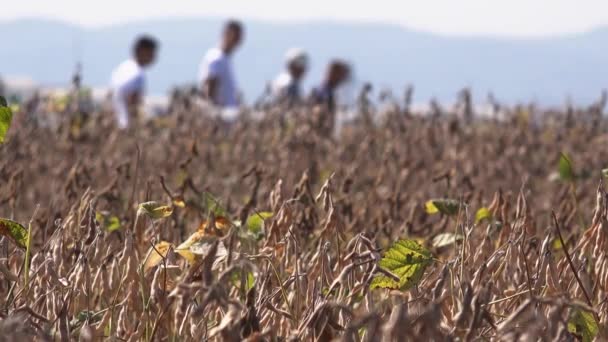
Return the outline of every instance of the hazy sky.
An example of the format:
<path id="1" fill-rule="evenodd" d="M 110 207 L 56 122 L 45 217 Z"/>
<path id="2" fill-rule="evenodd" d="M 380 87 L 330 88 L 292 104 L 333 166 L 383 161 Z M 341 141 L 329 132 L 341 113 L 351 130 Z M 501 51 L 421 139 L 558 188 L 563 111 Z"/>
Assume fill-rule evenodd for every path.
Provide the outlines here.
<path id="1" fill-rule="evenodd" d="M 229 16 L 276 20 L 333 19 L 342 20 L 361 20 L 394 23 L 421 30 L 449 34 L 476 34 L 522 36 L 540 36 L 589 30 L 602 25 L 608 26 L 608 0 L 364 0 L 302 0 L 296 1 L 274 0 L 69 0 L 5 0 L 0 7 L 0 20 L 13 19 L 23 17 L 41 17 L 66 20 L 88 26 L 106 25 L 139 19 L 185 16 Z"/>

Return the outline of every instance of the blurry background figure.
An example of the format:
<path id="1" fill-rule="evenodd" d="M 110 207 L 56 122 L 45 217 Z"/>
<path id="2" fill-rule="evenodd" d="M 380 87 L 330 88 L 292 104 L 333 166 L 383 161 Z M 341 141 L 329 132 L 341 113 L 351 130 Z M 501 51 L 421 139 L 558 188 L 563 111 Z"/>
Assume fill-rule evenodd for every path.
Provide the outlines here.
<path id="1" fill-rule="evenodd" d="M 118 126 L 123 129 L 128 127 L 130 119 L 137 115 L 138 107 L 142 103 L 145 90 L 145 75 L 144 70 L 155 61 L 158 43 L 155 38 L 145 35 L 138 38 L 133 47 L 133 57 L 121 63 L 113 72 L 111 78 L 112 102 L 116 115 Z"/>
<path id="2" fill-rule="evenodd" d="M 231 56 L 241 42 L 243 37 L 243 28 L 241 22 L 234 20 L 230 20 L 224 26 L 221 39 L 219 46 L 211 49 L 207 52 L 200 65 L 199 78 L 203 97 L 211 102 L 215 105 L 222 108 L 230 108 L 234 109 L 238 107 L 239 103 L 237 92 L 237 84 L 232 65 Z"/>
<path id="3" fill-rule="evenodd" d="M 311 97 L 314 104 L 323 105 L 330 111 L 333 112 L 336 108 L 336 92 L 338 88 L 349 80 L 351 73 L 351 68 L 345 61 L 339 60 L 332 60 L 329 64 L 322 82 L 318 87 L 314 88 Z"/>
<path id="4" fill-rule="evenodd" d="M 309 57 L 303 49 L 297 48 L 293 48 L 288 50 L 285 57 L 285 70 L 276 78 L 272 84 L 272 96 L 275 102 L 287 103 L 291 105 L 301 100 L 302 93 L 301 86 L 301 82 L 309 67 Z"/>
<path id="5" fill-rule="evenodd" d="M 345 61 L 339 60 L 334 60 L 329 63 L 322 83 L 317 87 L 313 89 L 311 96 L 311 102 L 315 106 L 312 117 L 313 124 L 321 135 L 329 136 L 333 134 L 336 123 L 337 97 L 337 90 L 350 79 L 351 73 L 351 67 Z"/>
<path id="6" fill-rule="evenodd" d="M 360 92 L 357 98 L 357 105 L 358 113 L 360 117 L 366 125 L 371 125 L 373 122 L 372 111 L 373 113 L 373 104 L 371 99 L 370 99 L 373 88 L 372 83 L 365 83 Z"/>
<path id="7" fill-rule="evenodd" d="M 77 63 L 72 79 L 72 85 L 68 95 L 68 102 L 66 110 L 67 117 L 66 119 L 70 120 L 70 133 L 72 137 L 79 137 L 80 135 L 81 129 L 88 121 L 94 109 L 94 104 L 91 89 L 83 85 L 82 68 L 81 64 Z"/>
<path id="8" fill-rule="evenodd" d="M 473 107 L 472 102 L 472 96 L 470 88 L 463 88 L 458 94 L 458 101 L 456 105 L 456 111 L 467 123 L 471 123 L 474 117 Z"/>

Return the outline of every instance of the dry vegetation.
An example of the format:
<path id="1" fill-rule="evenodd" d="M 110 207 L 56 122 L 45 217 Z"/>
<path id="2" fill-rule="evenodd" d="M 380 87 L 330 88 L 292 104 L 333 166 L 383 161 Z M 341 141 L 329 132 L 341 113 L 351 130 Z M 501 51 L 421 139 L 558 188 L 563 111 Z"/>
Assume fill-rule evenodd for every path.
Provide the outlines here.
<path id="1" fill-rule="evenodd" d="M 607 196 L 600 178 L 608 160 L 608 123 L 592 110 L 552 113 L 528 109 L 511 110 L 503 120 L 485 119 L 470 123 L 449 115 L 418 117 L 394 109 L 371 125 L 366 119 L 343 126 L 336 135 L 328 135 L 319 110 L 303 107 L 286 113 L 280 107 L 267 108 L 265 120 L 240 119 L 231 127 L 179 102 L 174 115 L 138 125 L 128 132 L 117 131 L 105 120 L 110 114 L 96 115 L 82 126 L 63 122 L 55 129 L 39 127 L 23 113 L 18 114 L 6 142 L 0 148 L 0 216 L 18 222 L 31 231 L 29 242 L 9 233 L 5 221 L 0 239 L 0 340 L 81 341 L 429 341 L 554 341 L 608 339 L 608 216 Z M 562 157 L 560 151 L 571 157 L 571 165 Z"/>

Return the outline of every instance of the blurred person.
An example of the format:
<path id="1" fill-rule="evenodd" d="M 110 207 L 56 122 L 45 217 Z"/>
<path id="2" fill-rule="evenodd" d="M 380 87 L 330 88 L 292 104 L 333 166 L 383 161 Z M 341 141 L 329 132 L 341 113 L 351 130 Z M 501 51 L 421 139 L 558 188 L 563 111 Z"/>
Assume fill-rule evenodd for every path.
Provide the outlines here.
<path id="1" fill-rule="evenodd" d="M 237 84 L 232 65 L 231 57 L 243 39 L 243 26 L 239 21 L 233 20 L 229 20 L 224 26 L 219 47 L 215 47 L 209 50 L 204 57 L 201 63 L 199 73 L 199 80 L 203 96 L 215 105 L 224 108 L 236 108 L 239 104 L 237 93 Z"/>
<path id="2" fill-rule="evenodd" d="M 121 63 L 112 73 L 111 80 L 112 102 L 116 115 L 118 126 L 123 129 L 127 128 L 131 118 L 137 116 L 138 107 L 143 103 L 143 98 L 145 91 L 145 69 L 155 62 L 158 47 L 158 43 L 156 39 L 147 35 L 142 35 L 136 39 L 132 49 L 132 57 Z"/>
<path id="3" fill-rule="evenodd" d="M 275 101 L 284 102 L 291 104 L 295 103 L 300 100 L 302 95 L 301 86 L 301 82 L 307 71 L 308 70 L 309 58 L 305 51 L 299 48 L 293 48 L 288 50 L 285 56 L 285 69 L 274 81 L 271 86 L 272 97 Z"/>
<path id="4" fill-rule="evenodd" d="M 339 87 L 346 83 L 349 79 L 351 74 L 351 68 L 347 63 L 341 60 L 334 60 L 329 63 L 323 80 L 321 84 L 313 89 L 311 96 L 311 101 L 314 106 L 312 118 L 314 126 L 321 135 L 326 136 L 332 136 L 336 122 L 336 109 L 337 105 L 336 93 Z"/>
<path id="5" fill-rule="evenodd" d="M 339 60 L 333 60 L 328 65 L 323 82 L 317 87 L 313 89 L 311 97 L 314 104 L 326 106 L 332 113 L 335 109 L 336 103 L 335 93 L 338 88 L 349 80 L 351 73 L 351 68 L 345 61 Z"/>

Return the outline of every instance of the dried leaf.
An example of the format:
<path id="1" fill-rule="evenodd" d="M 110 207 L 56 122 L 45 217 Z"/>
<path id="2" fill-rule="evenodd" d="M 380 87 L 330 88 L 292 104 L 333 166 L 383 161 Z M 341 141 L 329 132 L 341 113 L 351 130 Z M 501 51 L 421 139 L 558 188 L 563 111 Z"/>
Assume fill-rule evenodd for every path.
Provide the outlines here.
<path id="1" fill-rule="evenodd" d="M 172 246 L 172 244 L 165 241 L 161 241 L 152 248 L 150 248 L 147 254 L 144 265 L 144 272 L 146 272 L 159 264 L 166 257 L 168 252 Z"/>
<path id="2" fill-rule="evenodd" d="M 215 230 L 211 231 L 206 220 L 202 222 L 199 226 L 198 231 L 203 232 L 207 235 L 210 235 L 219 237 L 223 237 L 228 231 L 231 225 L 230 221 L 226 217 L 220 216 L 215 216 Z"/>
<path id="3" fill-rule="evenodd" d="M 189 249 L 190 252 L 196 255 L 202 256 L 206 256 L 209 252 L 210 249 L 215 241 L 215 239 L 205 240 L 199 241 L 191 245 Z M 223 243 L 219 242 L 216 254 L 217 257 L 221 257 L 227 253 L 226 249 Z"/>
<path id="4" fill-rule="evenodd" d="M 11 272 L 7 267 L 0 263 L 0 273 L 7 279 L 11 281 L 17 281 L 18 279 L 18 277 Z"/>
<path id="5" fill-rule="evenodd" d="M 196 244 L 204 244 L 213 242 L 219 237 L 223 237 L 228 231 L 230 227 L 230 222 L 224 217 L 215 217 L 215 230 L 210 230 L 207 221 L 203 221 L 200 225 L 197 231 L 193 234 L 185 241 L 177 247 L 174 251 L 186 259 L 191 263 L 195 261 L 197 255 L 201 254 L 190 249 Z M 203 248 L 200 246 L 195 246 L 194 249 Z"/>
<path id="6" fill-rule="evenodd" d="M 449 233 L 443 233 L 434 237 L 432 241 L 432 246 L 437 248 L 441 248 L 455 243 L 457 241 L 463 240 L 463 236 L 459 234 Z"/>

